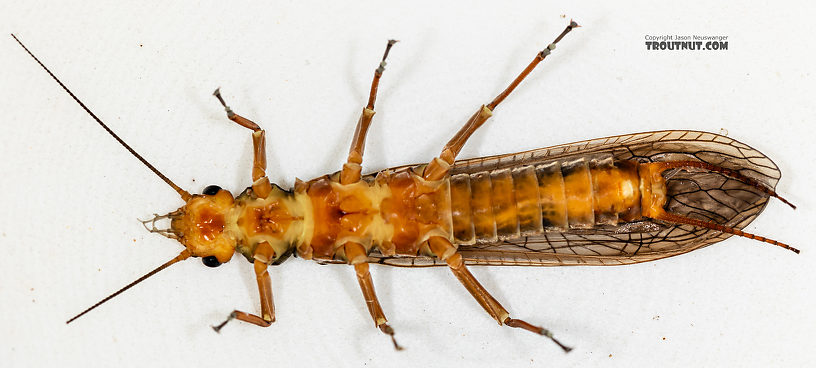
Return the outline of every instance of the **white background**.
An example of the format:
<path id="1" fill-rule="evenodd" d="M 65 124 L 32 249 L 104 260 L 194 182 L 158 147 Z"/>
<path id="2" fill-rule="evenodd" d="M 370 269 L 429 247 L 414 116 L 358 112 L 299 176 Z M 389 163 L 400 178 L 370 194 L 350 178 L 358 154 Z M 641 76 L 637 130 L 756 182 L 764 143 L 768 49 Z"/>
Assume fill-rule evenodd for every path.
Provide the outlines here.
<path id="1" fill-rule="evenodd" d="M 734 239 L 679 257 L 640 265 L 610 268 L 475 268 L 473 272 L 515 316 L 550 328 L 576 351 L 566 355 L 545 338 L 496 325 L 446 270 L 372 267 L 377 293 L 405 351 L 395 353 L 389 340 L 373 328 L 350 267 L 323 266 L 297 259 L 271 270 L 278 321 L 268 329 L 235 322 L 216 335 L 210 328 L 235 308 L 256 312 L 258 300 L 252 267 L 240 258 L 212 271 L 193 259 L 168 269 L 68 326 L 63 321 L 180 252 L 178 243 L 144 231 L 137 219 L 174 210 L 182 204 L 177 195 L 118 146 L 7 36 L 0 37 L 0 204 L 0 356 L 4 366 L 411 366 L 574 366 L 691 365 L 794 366 L 811 364 L 814 348 L 814 184 L 814 5 L 769 2 L 749 5 L 686 1 L 660 5 L 645 1 L 593 4 L 410 2 L 400 5 L 366 2 L 339 3 L 277 2 L 247 6 L 222 1 L 184 6 L 143 0 L 134 5 L 25 3 L 4 4 L 0 29 L 16 34 L 113 129 L 165 174 L 193 193 L 214 182 L 236 193 L 250 183 L 251 141 L 249 132 L 230 123 L 210 92 L 219 85 L 232 108 L 266 127 L 270 178 L 284 186 L 339 169 L 387 38 L 397 38 L 381 87 L 365 157 L 366 171 L 429 160 L 477 107 L 493 98 L 573 18 L 584 26 L 569 34 L 467 144 L 461 158 L 517 151 L 604 136 L 662 129 L 689 129 L 723 132 L 771 156 L 784 174 L 777 190 L 801 207 L 795 212 L 775 200 L 747 230 L 800 246 L 801 256 L 748 239 Z M 728 35 L 728 51 L 646 51 L 646 34 Z"/>

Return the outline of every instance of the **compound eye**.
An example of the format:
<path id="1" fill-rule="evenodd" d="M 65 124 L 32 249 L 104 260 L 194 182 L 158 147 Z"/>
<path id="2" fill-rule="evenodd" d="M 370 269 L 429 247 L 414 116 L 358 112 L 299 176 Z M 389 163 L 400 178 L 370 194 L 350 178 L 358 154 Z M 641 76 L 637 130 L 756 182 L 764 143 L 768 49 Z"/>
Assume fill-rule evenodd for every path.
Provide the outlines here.
<path id="1" fill-rule="evenodd" d="M 217 259 L 215 256 L 208 256 L 202 258 L 202 263 L 207 266 L 212 268 L 220 266 L 221 264 Z"/>
<path id="2" fill-rule="evenodd" d="M 221 189 L 221 187 L 216 185 L 209 185 L 204 189 L 202 193 L 205 195 L 214 195 L 218 193 Z"/>

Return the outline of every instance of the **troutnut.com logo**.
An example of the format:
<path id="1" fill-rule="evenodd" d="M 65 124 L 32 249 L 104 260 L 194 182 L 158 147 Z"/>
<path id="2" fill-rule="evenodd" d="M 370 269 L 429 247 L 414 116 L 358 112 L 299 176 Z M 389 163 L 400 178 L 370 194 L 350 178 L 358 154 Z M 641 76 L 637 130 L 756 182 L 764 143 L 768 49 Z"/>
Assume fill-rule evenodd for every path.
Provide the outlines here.
<path id="1" fill-rule="evenodd" d="M 728 36 L 710 35 L 647 35 L 645 37 L 646 50 L 728 50 Z"/>

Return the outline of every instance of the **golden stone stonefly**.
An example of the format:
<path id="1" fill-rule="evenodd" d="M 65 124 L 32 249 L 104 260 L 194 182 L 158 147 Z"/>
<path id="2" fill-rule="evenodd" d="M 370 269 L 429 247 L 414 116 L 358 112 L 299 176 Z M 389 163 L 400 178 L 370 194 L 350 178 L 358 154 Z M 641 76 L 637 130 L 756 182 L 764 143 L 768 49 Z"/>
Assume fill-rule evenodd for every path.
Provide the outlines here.
<path id="1" fill-rule="evenodd" d="M 571 21 L 561 34 L 537 55 L 512 83 L 490 103 L 479 108 L 433 160 L 426 164 L 402 166 L 367 175 L 360 175 L 366 134 L 372 121 L 377 90 L 389 52 L 396 41 L 390 40 L 372 81 L 368 103 L 362 110 L 347 159 L 339 172 L 303 182 L 298 180 L 290 191 L 271 183 L 266 174 L 265 132 L 258 124 L 231 111 L 218 90 L 213 93 L 225 109 L 229 119 L 253 132 L 254 158 L 251 186 L 237 196 L 217 186 L 207 186 L 201 194 L 189 194 L 153 167 L 103 123 L 16 38 L 12 36 L 84 110 L 124 147 L 177 192 L 185 203 L 178 209 L 144 222 L 148 230 L 179 241 L 185 249 L 176 257 L 67 321 L 68 323 L 170 265 L 191 257 L 200 257 L 205 265 L 215 267 L 230 260 L 237 251 L 253 264 L 261 300 L 261 312 L 257 315 L 235 310 L 214 330 L 219 331 L 232 318 L 265 327 L 276 321 L 268 266 L 281 263 L 293 254 L 301 258 L 353 266 L 367 306 L 376 327 L 390 336 L 395 348 L 400 349 L 377 298 L 369 271 L 369 263 L 407 267 L 446 266 L 498 324 L 524 329 L 548 337 L 566 351 L 572 350 L 554 338 L 550 331 L 513 317 L 468 271 L 468 265 L 560 266 L 565 265 L 622 265 L 655 260 L 685 253 L 737 235 L 800 252 L 784 243 L 740 231 L 761 213 L 771 196 L 796 208 L 773 191 L 781 173 L 771 160 L 749 146 L 718 134 L 690 131 L 660 131 L 603 138 L 512 154 L 456 161 L 456 157 L 472 133 L 490 118 L 496 108 L 577 24 Z M 156 228 L 158 220 L 169 220 L 169 228 Z"/>

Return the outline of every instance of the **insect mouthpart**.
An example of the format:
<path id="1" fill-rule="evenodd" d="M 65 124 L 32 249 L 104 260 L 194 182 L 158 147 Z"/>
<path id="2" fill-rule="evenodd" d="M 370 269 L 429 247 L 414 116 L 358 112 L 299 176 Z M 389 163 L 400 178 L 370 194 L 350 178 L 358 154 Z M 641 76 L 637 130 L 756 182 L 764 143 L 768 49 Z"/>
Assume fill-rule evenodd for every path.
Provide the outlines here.
<path id="1" fill-rule="evenodd" d="M 139 220 L 148 231 L 152 233 L 157 233 L 170 239 L 179 240 L 182 235 L 179 233 L 170 225 L 173 220 L 182 214 L 182 210 L 177 210 L 164 215 L 153 214 L 155 215 L 152 219 L 144 220 Z M 160 228 L 156 226 L 156 221 L 166 220 L 171 221 L 164 227 Z"/>

